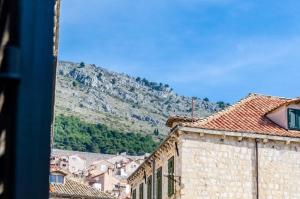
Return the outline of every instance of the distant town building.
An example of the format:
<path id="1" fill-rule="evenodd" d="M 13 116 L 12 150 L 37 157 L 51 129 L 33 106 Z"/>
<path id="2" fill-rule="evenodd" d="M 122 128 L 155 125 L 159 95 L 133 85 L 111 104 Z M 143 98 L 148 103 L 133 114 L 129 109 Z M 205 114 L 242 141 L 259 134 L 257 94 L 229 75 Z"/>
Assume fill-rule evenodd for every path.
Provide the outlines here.
<path id="1" fill-rule="evenodd" d="M 102 191 L 109 193 L 119 198 L 126 198 L 130 197 L 130 186 L 127 182 L 127 177 L 138 168 L 140 160 L 141 159 L 145 160 L 145 156 L 137 157 L 129 157 L 125 154 L 121 154 L 104 160 L 97 161 L 91 164 L 88 169 L 88 173 L 86 178 L 86 182 L 91 186 L 97 188 Z"/>
<path id="2" fill-rule="evenodd" d="M 113 199 L 114 197 L 101 191 L 88 186 L 68 177 L 66 173 L 59 170 L 54 170 L 50 172 L 50 185 L 49 189 L 50 199 L 69 199 L 67 198 L 74 199 L 106 199 Z"/>
<path id="3" fill-rule="evenodd" d="M 93 162 L 92 165 L 89 166 L 89 169 L 93 170 L 97 170 L 102 172 L 106 172 L 108 169 L 109 168 L 113 169 L 115 165 L 109 161 L 107 160 L 98 160 L 100 161 Z"/>
<path id="4" fill-rule="evenodd" d="M 82 183 L 88 186 L 116 197 L 122 199 L 129 198 L 130 196 L 131 187 L 127 182 L 127 177 L 138 168 L 139 165 L 144 161 L 147 154 L 143 156 L 129 156 L 125 153 L 118 155 L 112 155 L 91 153 L 74 151 L 54 150 L 50 160 L 50 168 L 62 171 L 67 174 L 78 182 Z"/>
<path id="5" fill-rule="evenodd" d="M 128 175 L 129 175 L 135 171 L 142 162 L 138 161 L 140 160 L 134 160 L 136 161 L 132 161 L 126 164 L 122 169 L 121 175 L 124 176 L 128 177 Z M 145 159 L 142 160 L 145 161 Z"/>
<path id="6" fill-rule="evenodd" d="M 62 169 L 66 171 L 69 170 L 69 160 L 68 156 L 51 156 L 50 159 L 50 166 L 53 167 Z"/>
<path id="7" fill-rule="evenodd" d="M 78 156 L 79 155 L 72 155 L 68 157 L 69 172 L 73 173 L 78 174 L 82 173 L 86 168 L 86 162 L 83 158 Z"/>
<path id="8" fill-rule="evenodd" d="M 258 198 L 300 198 L 300 99 L 290 99 L 256 94 L 252 94 L 225 110 L 202 119 L 191 119 L 176 117 L 170 117 L 167 124 L 171 129 L 169 134 L 157 150 L 153 152 L 139 168 L 129 176 L 128 181 L 132 188 L 132 199 L 149 198 L 163 199 L 170 198 L 190 199 L 215 198 L 241 199 Z"/>

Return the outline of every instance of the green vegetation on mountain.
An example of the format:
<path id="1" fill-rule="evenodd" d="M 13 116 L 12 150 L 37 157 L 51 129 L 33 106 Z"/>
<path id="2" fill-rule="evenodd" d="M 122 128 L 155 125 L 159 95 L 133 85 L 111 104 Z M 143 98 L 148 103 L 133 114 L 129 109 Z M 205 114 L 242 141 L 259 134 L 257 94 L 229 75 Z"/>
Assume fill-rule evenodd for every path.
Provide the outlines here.
<path id="1" fill-rule="evenodd" d="M 144 78 L 143 79 L 139 77 L 136 78 L 136 82 L 137 82 L 148 87 L 149 87 L 154 90 L 159 91 L 163 91 L 169 88 L 169 85 L 167 84 L 159 83 L 150 81 Z"/>
<path id="2" fill-rule="evenodd" d="M 58 115 L 55 120 L 54 133 L 54 147 L 60 149 L 83 151 L 92 152 L 98 152 L 110 154 L 114 154 L 124 152 L 126 152 L 130 155 L 139 155 L 152 152 L 158 144 L 153 139 L 150 135 L 144 135 L 136 133 L 124 133 L 110 128 L 102 124 L 94 124 L 83 121 L 76 117 L 70 116 Z"/>
<path id="3" fill-rule="evenodd" d="M 175 115 L 190 116 L 192 111 L 192 101 L 194 101 L 194 116 L 199 118 L 208 116 L 227 107 L 227 103 L 221 101 L 217 103 L 213 102 L 206 97 L 202 99 L 198 97 L 191 97 L 180 95 L 173 90 L 170 85 L 160 82 L 154 82 L 142 77 L 135 77 L 122 73 L 110 71 L 102 67 L 82 62 L 78 63 L 59 61 L 57 71 L 55 115 L 72 115 L 88 123 L 100 123 L 119 132 L 126 133 L 133 132 L 145 135 L 151 135 L 156 140 L 162 140 L 168 133 L 170 129 L 164 125 L 170 115 Z"/>
<path id="4" fill-rule="evenodd" d="M 193 103 L 194 101 L 194 116 L 199 118 L 208 116 L 227 107 L 229 104 L 222 101 L 216 103 L 211 101 L 206 97 L 202 99 L 198 97 L 190 97 L 179 95 L 167 84 L 159 82 L 154 82 L 141 77 L 133 77 L 123 73 L 114 72 L 93 64 L 68 62 L 60 61 L 57 68 L 57 76 L 55 108 L 56 121 L 55 126 L 55 147 L 61 149 L 108 153 L 113 154 L 122 152 L 126 152 L 132 155 L 153 151 L 157 144 L 156 141 L 161 141 L 168 133 L 170 129 L 165 125 L 167 120 L 170 115 L 175 115 L 190 116 L 192 112 Z"/>
<path id="5" fill-rule="evenodd" d="M 224 109 L 229 106 L 231 105 L 228 103 L 226 103 L 222 101 L 219 101 L 215 103 L 219 106 L 220 109 Z"/>

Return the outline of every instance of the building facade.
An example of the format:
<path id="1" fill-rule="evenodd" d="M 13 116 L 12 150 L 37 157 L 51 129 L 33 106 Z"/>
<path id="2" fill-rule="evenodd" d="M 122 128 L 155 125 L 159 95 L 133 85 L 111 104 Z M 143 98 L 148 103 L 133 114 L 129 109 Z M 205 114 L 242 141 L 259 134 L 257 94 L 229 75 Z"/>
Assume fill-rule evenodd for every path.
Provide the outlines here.
<path id="1" fill-rule="evenodd" d="M 153 198 L 157 199 L 178 198 L 184 199 L 211 198 L 253 199 L 264 198 L 280 199 L 285 198 L 300 198 L 300 112 L 299 99 L 290 99 L 252 94 L 225 110 L 208 117 L 197 120 L 191 120 L 187 118 L 173 117 L 169 118 L 167 125 L 171 128 L 170 133 L 161 146 L 127 179 L 132 187 L 132 199 L 144 199 Z"/>
<path id="2" fill-rule="evenodd" d="M 60 150 L 54 149 L 51 156 L 50 161 L 50 168 L 62 171 L 66 173 L 70 177 L 78 182 L 82 183 L 99 191 L 101 191 L 118 198 L 121 199 L 129 198 L 131 189 L 129 184 L 127 182 L 127 177 L 138 168 L 139 165 L 144 161 L 147 154 L 140 156 L 130 156 L 125 153 L 114 155 L 73 151 Z"/>
<path id="3" fill-rule="evenodd" d="M 86 168 L 86 161 L 82 158 L 77 155 L 72 155 L 68 157 L 68 164 L 69 168 L 68 168 L 71 173 L 78 174 L 82 173 Z"/>
<path id="4" fill-rule="evenodd" d="M 115 199 L 115 197 L 91 187 L 84 184 L 76 180 L 69 177 L 65 172 L 58 170 L 52 170 L 51 169 L 49 178 L 50 182 L 49 189 L 49 198 L 52 199 L 106 199 Z"/>

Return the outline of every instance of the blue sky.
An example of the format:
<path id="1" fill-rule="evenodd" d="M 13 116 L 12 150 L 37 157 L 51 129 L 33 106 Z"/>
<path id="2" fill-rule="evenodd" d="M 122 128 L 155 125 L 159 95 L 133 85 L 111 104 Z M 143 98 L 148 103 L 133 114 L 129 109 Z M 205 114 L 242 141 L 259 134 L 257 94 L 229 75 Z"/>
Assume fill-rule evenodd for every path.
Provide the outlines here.
<path id="1" fill-rule="evenodd" d="M 145 77 L 152 81 L 167 83 L 173 87 L 175 91 L 182 95 L 195 96 L 202 98 L 207 97 L 213 101 L 221 100 L 232 103 L 252 92 L 262 93 L 271 95 L 291 97 L 300 96 L 299 82 L 300 78 L 299 68 L 300 64 L 300 0 L 254 0 L 250 1 L 238 0 L 62 0 L 60 28 L 60 39 L 59 60 L 93 63 L 114 71 L 127 73 L 134 76 Z"/>

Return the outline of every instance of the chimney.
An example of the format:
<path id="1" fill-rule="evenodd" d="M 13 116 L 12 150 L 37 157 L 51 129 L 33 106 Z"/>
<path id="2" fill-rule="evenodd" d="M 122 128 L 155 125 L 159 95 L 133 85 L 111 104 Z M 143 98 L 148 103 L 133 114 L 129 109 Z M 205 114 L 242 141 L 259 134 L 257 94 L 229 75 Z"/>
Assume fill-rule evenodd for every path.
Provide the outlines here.
<path id="1" fill-rule="evenodd" d="M 194 115 L 195 103 L 195 99 L 196 98 L 192 97 L 192 111 L 191 115 L 192 119 L 194 119 Z"/>

